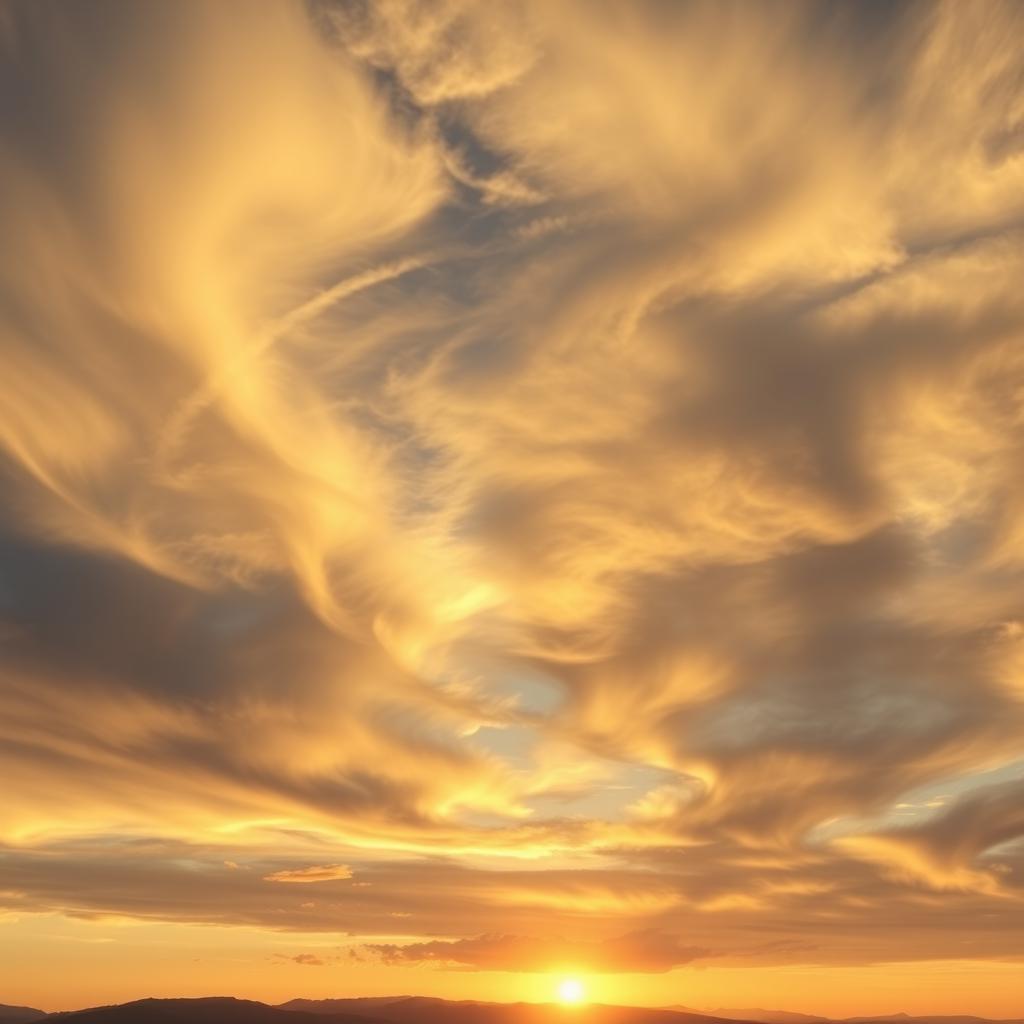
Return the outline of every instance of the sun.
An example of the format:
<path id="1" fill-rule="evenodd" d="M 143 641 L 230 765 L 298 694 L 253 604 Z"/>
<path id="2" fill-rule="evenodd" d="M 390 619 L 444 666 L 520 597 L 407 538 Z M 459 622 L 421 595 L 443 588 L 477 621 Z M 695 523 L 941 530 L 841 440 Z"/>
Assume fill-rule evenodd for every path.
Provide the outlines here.
<path id="1" fill-rule="evenodd" d="M 577 1005 L 584 1002 L 586 993 L 584 985 L 580 979 L 573 977 L 568 977 L 561 980 L 558 985 L 558 998 L 563 1004 L 572 1005 Z"/>

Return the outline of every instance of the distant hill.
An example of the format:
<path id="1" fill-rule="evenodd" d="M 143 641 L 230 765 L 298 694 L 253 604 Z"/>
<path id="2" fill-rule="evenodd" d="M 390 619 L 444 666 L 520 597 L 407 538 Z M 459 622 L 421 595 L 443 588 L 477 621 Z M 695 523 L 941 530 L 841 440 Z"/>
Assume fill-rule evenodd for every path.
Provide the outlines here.
<path id="1" fill-rule="evenodd" d="M 823 1024 L 829 1019 L 822 1016 L 787 1011 L 769 1010 L 758 1008 L 718 1008 L 702 1011 L 676 1005 L 667 1008 L 672 1010 L 698 1013 L 705 1012 L 709 1014 L 735 1021 L 743 1020 L 758 1022 L 762 1024 Z"/>
<path id="2" fill-rule="evenodd" d="M 1024 1019 L 1020 1018 L 995 1020 L 973 1016 L 955 1015 L 921 1016 L 914 1016 L 903 1013 L 896 1013 L 889 1015 L 845 1018 L 841 1024 L 1024 1024 Z"/>
<path id="3" fill-rule="evenodd" d="M 665 1009 L 695 1013 L 703 1013 L 733 1021 L 752 1021 L 758 1024 L 1024 1024 L 1024 1019 L 1012 1019 L 994 1020 L 973 1016 L 914 1016 L 899 1012 L 886 1015 L 833 1018 L 787 1011 L 769 1010 L 758 1008 L 717 1008 L 705 1011 L 697 1010 L 679 1005 L 673 1005 Z"/>
<path id="4" fill-rule="evenodd" d="M 68 1024 L 381 1024 L 369 1017 L 343 1013 L 332 1014 L 327 1017 L 300 1012 L 288 1011 L 257 1002 L 226 997 L 212 997 L 196 999 L 147 999 L 116 1005 L 92 1008 L 52 1015 L 50 1020 L 60 1019 Z"/>
<path id="5" fill-rule="evenodd" d="M 510 1003 L 494 1003 L 477 1001 L 452 1001 L 426 997 L 380 998 L 371 1006 L 364 1000 L 341 999 L 333 1000 L 292 1000 L 278 1008 L 325 1015 L 362 1008 L 369 1015 L 391 1024 L 488 1024 L 565 1024 L 567 1009 L 559 1004 Z M 733 1024 L 722 1018 L 690 1011 L 682 1012 L 666 1009 L 585 1004 L 571 1009 L 573 1024 Z"/>
<path id="6" fill-rule="evenodd" d="M 36 1009 L 0 1005 L 0 1024 L 33 1024 L 46 1018 L 47 1024 L 196 1024 L 1024 1024 L 1024 1019 L 994 1021 L 972 1016 L 911 1016 L 900 1014 L 850 1018 L 838 1021 L 814 1015 L 759 1009 L 723 1009 L 703 1013 L 688 1007 L 650 1008 L 587 1004 L 569 1008 L 558 1004 L 496 1003 L 477 1001 L 452 1001 L 426 997 L 392 996 L 316 1000 L 294 999 L 278 1006 L 227 997 L 191 999 L 150 999 L 48 1015 Z"/>
<path id="7" fill-rule="evenodd" d="M 25 1022 L 34 1021 L 46 1016 L 46 1012 L 33 1008 L 0 1004 L 0 1024 L 25 1024 Z"/>
<path id="8" fill-rule="evenodd" d="M 278 1009 L 289 1011 L 312 1013 L 319 1015 L 342 1013 L 364 1014 L 380 1018 L 381 1007 L 415 998 L 407 995 L 392 996 L 354 997 L 312 1000 L 312 999 L 297 998 L 278 1005 Z"/>

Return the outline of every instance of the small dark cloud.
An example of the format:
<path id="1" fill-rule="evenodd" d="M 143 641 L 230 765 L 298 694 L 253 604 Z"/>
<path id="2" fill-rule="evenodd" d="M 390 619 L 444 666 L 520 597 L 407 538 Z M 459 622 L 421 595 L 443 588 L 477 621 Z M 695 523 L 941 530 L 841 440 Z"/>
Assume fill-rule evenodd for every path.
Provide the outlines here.
<path id="1" fill-rule="evenodd" d="M 577 970 L 598 973 L 660 973 L 716 954 L 707 949 L 684 944 L 678 937 L 656 931 L 641 931 L 601 941 L 568 941 L 559 939 L 505 935 L 483 935 L 476 938 L 453 940 L 440 940 L 402 945 L 388 944 L 368 944 L 363 948 L 378 955 L 387 964 L 433 963 L 484 970 L 549 972 L 553 970 Z"/>
<path id="2" fill-rule="evenodd" d="M 326 961 L 315 955 L 310 953 L 301 953 L 288 958 L 293 962 L 297 964 L 316 966 L 326 966 Z"/>

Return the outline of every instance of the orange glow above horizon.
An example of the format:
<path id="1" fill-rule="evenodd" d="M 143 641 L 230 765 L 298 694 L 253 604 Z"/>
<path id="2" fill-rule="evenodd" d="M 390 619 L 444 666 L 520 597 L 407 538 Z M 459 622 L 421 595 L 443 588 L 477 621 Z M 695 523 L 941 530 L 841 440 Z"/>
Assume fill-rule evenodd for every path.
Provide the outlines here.
<path id="1" fill-rule="evenodd" d="M 1020 1015 L 1018 975 L 1024 964 L 1024 296 L 1024 4 L 780 4 L 655 0 L 266 0 L 256 3 L 0 3 L 0 780 L 0 1000 L 56 1008 L 221 989 L 266 1000 L 408 993 L 570 1005 L 743 1006 L 845 1016 L 888 1012 Z"/>

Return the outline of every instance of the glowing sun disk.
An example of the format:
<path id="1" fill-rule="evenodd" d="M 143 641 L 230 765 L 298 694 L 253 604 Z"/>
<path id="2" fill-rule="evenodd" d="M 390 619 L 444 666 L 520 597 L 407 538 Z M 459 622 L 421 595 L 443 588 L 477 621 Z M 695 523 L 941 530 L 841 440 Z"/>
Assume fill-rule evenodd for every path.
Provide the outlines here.
<path id="1" fill-rule="evenodd" d="M 561 1002 L 567 1004 L 578 1004 L 584 1001 L 585 991 L 583 983 L 577 978 L 570 977 L 560 980 L 558 987 L 558 997 Z"/>

